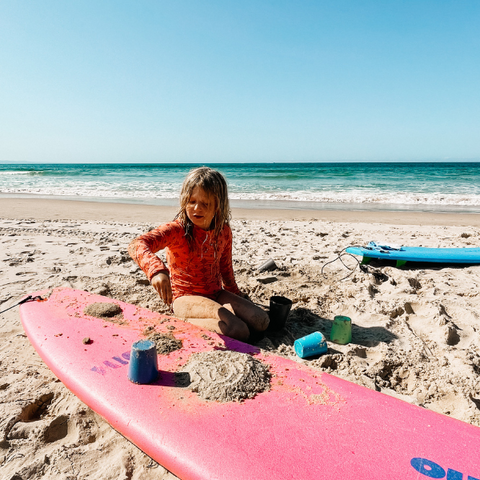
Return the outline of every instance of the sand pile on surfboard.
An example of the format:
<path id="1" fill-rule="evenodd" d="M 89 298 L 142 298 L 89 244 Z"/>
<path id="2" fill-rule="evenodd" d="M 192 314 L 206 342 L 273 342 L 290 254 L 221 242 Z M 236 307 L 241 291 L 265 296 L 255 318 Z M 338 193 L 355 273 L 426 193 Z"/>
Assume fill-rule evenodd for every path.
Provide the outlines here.
<path id="1" fill-rule="evenodd" d="M 190 375 L 190 384 L 188 388 L 197 393 L 202 399 L 221 402 L 242 401 L 248 398 L 253 398 L 259 393 L 269 390 L 270 386 L 270 376 L 268 367 L 264 364 L 250 355 L 238 352 L 228 351 L 215 351 L 194 354 L 184 369 L 181 370 Z"/>

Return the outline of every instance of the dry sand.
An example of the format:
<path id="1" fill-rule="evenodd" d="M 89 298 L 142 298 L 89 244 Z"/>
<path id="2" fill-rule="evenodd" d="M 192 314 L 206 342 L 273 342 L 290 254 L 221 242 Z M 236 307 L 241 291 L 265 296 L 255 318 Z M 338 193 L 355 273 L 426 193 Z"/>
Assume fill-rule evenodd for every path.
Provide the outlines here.
<path id="1" fill-rule="evenodd" d="M 275 210 L 235 210 L 232 225 L 234 236 L 234 266 L 239 286 L 256 302 L 266 306 L 271 295 L 284 295 L 294 302 L 285 331 L 264 338 L 257 344 L 265 349 L 376 390 L 475 425 L 480 425 L 480 266 L 438 268 L 427 265 L 398 267 L 374 263 L 367 274 L 356 268 L 353 274 L 342 280 L 349 272 L 339 261 L 323 266 L 349 245 L 365 244 L 372 240 L 398 244 L 434 247 L 472 247 L 480 244 L 480 215 L 467 215 Z M 128 242 L 140 233 L 173 217 L 175 209 L 162 207 L 23 199 L 0 199 L 0 311 L 16 304 L 23 295 L 37 290 L 64 286 L 91 291 L 166 313 L 166 308 L 127 254 Z M 0 477 L 7 479 L 172 479 L 176 477 L 154 462 L 114 430 L 66 389 L 42 362 L 25 336 L 16 307 L 0 315 Z M 330 344 L 328 354 L 312 360 L 301 360 L 294 353 L 293 340 L 318 329 L 328 337 L 334 315 L 348 315 L 353 321 L 353 342 L 345 346 Z M 255 268 L 271 257 L 280 268 L 258 275 Z M 357 263 L 347 256 L 344 263 L 353 267 Z M 263 277 L 271 277 L 272 283 L 260 283 Z"/>

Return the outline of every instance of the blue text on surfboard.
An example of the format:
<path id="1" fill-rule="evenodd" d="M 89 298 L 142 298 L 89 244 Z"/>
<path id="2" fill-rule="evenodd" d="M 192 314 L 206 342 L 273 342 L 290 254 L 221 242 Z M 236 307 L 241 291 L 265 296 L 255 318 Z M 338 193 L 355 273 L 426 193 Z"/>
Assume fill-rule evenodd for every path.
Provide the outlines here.
<path id="1" fill-rule="evenodd" d="M 446 480 L 463 480 L 463 473 L 449 468 L 445 471 L 443 467 L 434 462 L 427 459 L 417 457 L 411 459 L 411 465 L 416 471 L 429 478 L 440 479 L 446 478 Z M 475 477 L 469 475 L 466 480 L 480 480 Z"/>
<path id="2" fill-rule="evenodd" d="M 112 359 L 118 363 L 113 362 L 109 360 L 106 360 L 101 363 L 107 367 L 113 369 L 119 368 L 123 365 L 128 365 L 130 358 L 130 352 L 125 352 L 118 356 L 113 356 Z M 91 371 L 104 375 L 106 374 L 106 369 L 102 366 L 92 366 Z"/>

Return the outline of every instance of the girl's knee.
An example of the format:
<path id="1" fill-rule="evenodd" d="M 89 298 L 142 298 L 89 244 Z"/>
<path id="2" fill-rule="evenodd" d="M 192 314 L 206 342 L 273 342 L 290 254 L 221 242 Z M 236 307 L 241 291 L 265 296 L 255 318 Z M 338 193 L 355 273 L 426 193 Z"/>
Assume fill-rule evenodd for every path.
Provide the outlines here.
<path id="1" fill-rule="evenodd" d="M 181 318 L 185 317 L 184 312 L 185 314 L 189 303 L 185 302 L 185 301 L 184 297 L 179 297 L 173 301 L 172 308 L 175 315 Z"/>
<path id="2" fill-rule="evenodd" d="M 263 331 L 267 329 L 270 321 L 268 314 L 268 313 L 261 309 L 257 309 L 252 317 L 252 320 L 254 328 L 259 331 Z"/>
<path id="3" fill-rule="evenodd" d="M 199 296 L 184 296 L 176 299 L 173 303 L 173 310 L 175 314 L 181 318 L 216 318 L 218 309 L 220 305 L 214 301 L 208 298 Z"/>

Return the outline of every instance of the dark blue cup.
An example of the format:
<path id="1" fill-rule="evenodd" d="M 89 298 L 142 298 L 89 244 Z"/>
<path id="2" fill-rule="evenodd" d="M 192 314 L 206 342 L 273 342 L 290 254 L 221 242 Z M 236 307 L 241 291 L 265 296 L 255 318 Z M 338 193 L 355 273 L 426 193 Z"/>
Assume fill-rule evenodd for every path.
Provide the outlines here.
<path id="1" fill-rule="evenodd" d="M 147 384 L 157 379 L 158 375 L 157 354 L 154 342 L 147 340 L 141 340 L 134 343 L 131 350 L 130 361 L 128 372 L 128 379 L 135 384 Z"/>

